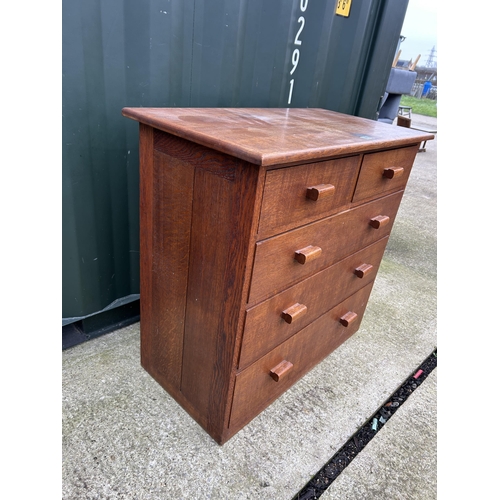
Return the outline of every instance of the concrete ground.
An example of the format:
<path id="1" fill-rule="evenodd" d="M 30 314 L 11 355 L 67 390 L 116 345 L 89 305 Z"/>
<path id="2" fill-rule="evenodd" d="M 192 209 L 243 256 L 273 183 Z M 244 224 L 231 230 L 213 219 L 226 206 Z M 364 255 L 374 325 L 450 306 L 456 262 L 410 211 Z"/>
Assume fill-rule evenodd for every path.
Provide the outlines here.
<path id="1" fill-rule="evenodd" d="M 291 500 L 316 473 L 367 420 L 436 347 L 436 258 L 437 135 L 417 157 L 360 330 L 222 447 L 216 444 L 139 365 L 139 323 L 63 351 L 62 454 L 62 498 L 66 500 L 105 499 L 248 499 Z M 436 498 L 436 373 L 435 369 L 322 496 L 329 499 L 386 499 L 431 500 Z M 436 119 L 413 115 L 412 126 L 437 131 Z"/>

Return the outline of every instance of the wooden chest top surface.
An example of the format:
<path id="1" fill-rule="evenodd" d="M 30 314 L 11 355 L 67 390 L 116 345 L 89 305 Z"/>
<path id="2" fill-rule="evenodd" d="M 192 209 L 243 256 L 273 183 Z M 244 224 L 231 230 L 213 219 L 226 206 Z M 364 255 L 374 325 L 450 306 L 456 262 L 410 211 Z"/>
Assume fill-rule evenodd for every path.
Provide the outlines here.
<path id="1" fill-rule="evenodd" d="M 158 129 L 258 165 L 268 166 L 323 159 L 371 150 L 414 144 L 434 138 L 431 134 L 323 109 L 308 108 L 304 109 L 292 108 L 123 108 L 122 115 Z"/>

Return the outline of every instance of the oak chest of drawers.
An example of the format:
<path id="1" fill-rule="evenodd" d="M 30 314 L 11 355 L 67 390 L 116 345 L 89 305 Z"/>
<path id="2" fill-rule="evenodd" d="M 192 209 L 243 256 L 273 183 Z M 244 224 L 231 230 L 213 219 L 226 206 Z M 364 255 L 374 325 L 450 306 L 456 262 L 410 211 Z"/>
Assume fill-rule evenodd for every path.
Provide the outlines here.
<path id="1" fill-rule="evenodd" d="M 123 108 L 122 115 L 140 121 L 140 194 L 141 364 L 219 444 L 225 442 L 359 328 L 419 144 L 433 135 L 321 109 L 267 109 Z"/>

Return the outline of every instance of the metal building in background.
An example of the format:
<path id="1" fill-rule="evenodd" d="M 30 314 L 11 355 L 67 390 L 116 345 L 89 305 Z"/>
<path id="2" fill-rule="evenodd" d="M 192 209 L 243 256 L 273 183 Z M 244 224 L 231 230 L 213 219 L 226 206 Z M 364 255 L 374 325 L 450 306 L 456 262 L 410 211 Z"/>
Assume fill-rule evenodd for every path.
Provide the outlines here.
<path id="1" fill-rule="evenodd" d="M 398 44 L 408 0 L 84 0 L 63 0 L 63 53 L 63 135 L 62 139 L 63 195 L 63 325 L 77 325 L 89 338 L 126 321 L 138 320 L 139 280 L 138 124 L 121 117 L 122 107 L 320 107 L 375 120 Z"/>

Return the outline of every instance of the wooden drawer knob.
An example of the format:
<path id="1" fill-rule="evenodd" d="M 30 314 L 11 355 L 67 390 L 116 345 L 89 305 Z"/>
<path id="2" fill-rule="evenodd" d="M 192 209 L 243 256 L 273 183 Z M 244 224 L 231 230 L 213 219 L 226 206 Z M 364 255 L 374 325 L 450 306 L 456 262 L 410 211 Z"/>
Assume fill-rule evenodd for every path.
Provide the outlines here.
<path id="1" fill-rule="evenodd" d="M 380 215 L 370 219 L 370 224 L 373 228 L 377 229 L 384 226 L 389 223 L 390 219 L 388 216 Z"/>
<path id="2" fill-rule="evenodd" d="M 383 173 L 383 177 L 390 179 L 394 178 L 399 177 L 404 173 L 404 168 L 402 167 L 391 167 L 389 168 L 385 168 Z"/>
<path id="3" fill-rule="evenodd" d="M 340 323 L 345 327 L 349 327 L 356 320 L 357 316 L 357 314 L 351 311 L 349 311 L 349 312 L 343 315 L 340 319 Z"/>
<path id="4" fill-rule="evenodd" d="M 307 188 L 306 198 L 316 201 L 319 199 L 323 199 L 330 196 L 334 194 L 335 186 L 328 184 L 321 184 L 314 186 Z"/>
<path id="5" fill-rule="evenodd" d="M 279 382 L 280 378 L 281 378 L 293 368 L 293 364 L 286 360 L 284 360 L 270 370 L 270 376 L 277 382 Z"/>
<path id="6" fill-rule="evenodd" d="M 363 278 L 367 275 L 373 271 L 373 266 L 369 264 L 362 264 L 362 265 L 356 268 L 354 272 L 355 275 L 359 278 Z"/>
<path id="7" fill-rule="evenodd" d="M 296 303 L 285 310 L 281 313 L 281 317 L 288 323 L 290 324 L 295 321 L 296 321 L 301 317 L 307 312 L 307 308 L 304 304 Z"/>
<path id="8" fill-rule="evenodd" d="M 313 260 L 317 258 L 321 255 L 322 249 L 319 247 L 310 245 L 306 247 L 296 251 L 295 254 L 295 260 L 301 264 L 304 264 Z"/>

